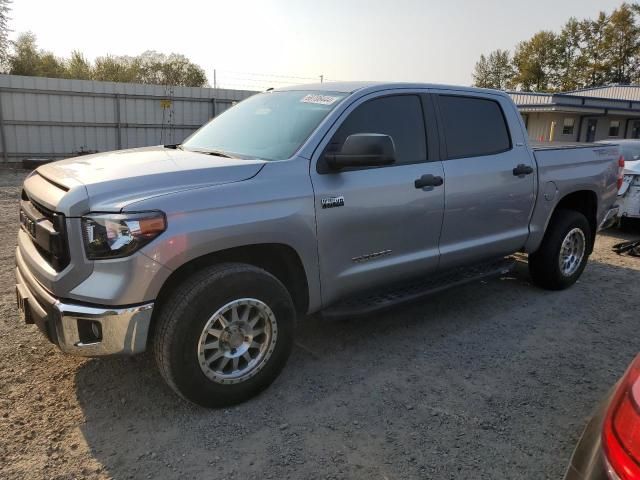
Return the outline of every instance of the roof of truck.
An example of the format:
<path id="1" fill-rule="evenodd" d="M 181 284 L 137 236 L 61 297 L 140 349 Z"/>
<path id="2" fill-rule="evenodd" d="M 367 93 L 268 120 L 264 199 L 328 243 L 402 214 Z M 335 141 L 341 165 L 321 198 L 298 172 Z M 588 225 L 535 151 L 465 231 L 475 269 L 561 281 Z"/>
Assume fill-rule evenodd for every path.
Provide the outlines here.
<path id="1" fill-rule="evenodd" d="M 352 93 L 363 89 L 380 90 L 384 90 L 398 88 L 425 88 L 448 89 L 460 91 L 480 92 L 507 95 L 503 92 L 498 90 L 494 90 L 471 87 L 425 83 L 403 82 L 365 81 L 347 81 L 345 82 L 328 82 L 308 84 L 301 84 L 277 88 L 276 91 L 306 90 L 317 91 Z"/>

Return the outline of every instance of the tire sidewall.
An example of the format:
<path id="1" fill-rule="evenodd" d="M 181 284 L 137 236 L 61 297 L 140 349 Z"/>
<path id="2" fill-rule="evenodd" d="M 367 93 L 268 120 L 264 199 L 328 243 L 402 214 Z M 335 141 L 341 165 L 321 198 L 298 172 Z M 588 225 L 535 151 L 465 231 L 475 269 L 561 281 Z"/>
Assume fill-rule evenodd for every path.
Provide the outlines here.
<path id="1" fill-rule="evenodd" d="M 553 230 L 545 241 L 539 253 L 545 257 L 539 260 L 546 263 L 550 262 L 551 264 L 546 265 L 546 269 L 550 274 L 547 280 L 548 286 L 554 289 L 564 289 L 574 284 L 581 275 L 586 267 L 588 261 L 590 246 L 593 240 L 590 226 L 585 216 L 579 212 L 571 211 L 560 211 L 554 220 Z M 585 241 L 585 249 L 583 257 L 579 266 L 573 274 L 568 276 L 564 275 L 560 268 L 559 261 L 563 242 L 570 231 L 576 228 L 580 229 L 584 235 Z"/>
<path id="2" fill-rule="evenodd" d="M 179 313 L 180 317 L 172 334 L 169 347 L 171 377 L 181 394 L 190 401 L 207 407 L 228 405 L 243 401 L 267 387 L 283 368 L 290 353 L 293 340 L 295 321 L 295 313 L 290 297 L 282 284 L 266 272 L 257 270 L 239 271 L 221 275 L 201 286 L 187 307 Z M 273 312 L 277 323 L 278 335 L 272 353 L 260 370 L 255 375 L 239 383 L 229 384 L 217 383 L 207 377 L 200 367 L 198 356 L 198 343 L 204 327 L 212 315 L 220 308 L 228 303 L 241 298 L 254 298 L 266 304 Z"/>

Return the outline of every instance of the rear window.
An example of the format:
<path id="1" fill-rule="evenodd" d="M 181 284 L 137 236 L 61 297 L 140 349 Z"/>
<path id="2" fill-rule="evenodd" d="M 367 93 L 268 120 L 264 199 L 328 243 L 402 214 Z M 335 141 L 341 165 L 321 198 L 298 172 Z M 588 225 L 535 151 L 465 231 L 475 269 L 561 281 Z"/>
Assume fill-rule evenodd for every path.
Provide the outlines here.
<path id="1" fill-rule="evenodd" d="M 490 155 L 500 153 L 511 149 L 511 140 L 505 119 L 500 105 L 496 101 L 481 98 L 446 95 L 439 95 L 438 101 L 444 132 L 448 156 L 449 159 Z"/>

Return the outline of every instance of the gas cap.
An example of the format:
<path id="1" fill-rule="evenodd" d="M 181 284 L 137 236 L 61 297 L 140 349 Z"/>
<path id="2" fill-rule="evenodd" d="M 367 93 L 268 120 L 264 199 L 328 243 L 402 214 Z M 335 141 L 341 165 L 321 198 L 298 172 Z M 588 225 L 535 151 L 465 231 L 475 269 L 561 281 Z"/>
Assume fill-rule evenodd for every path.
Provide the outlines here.
<path id="1" fill-rule="evenodd" d="M 557 187 L 555 183 L 551 181 L 549 181 L 545 184 L 544 189 L 544 197 L 546 201 L 552 201 L 556 196 L 558 192 L 558 191 Z"/>

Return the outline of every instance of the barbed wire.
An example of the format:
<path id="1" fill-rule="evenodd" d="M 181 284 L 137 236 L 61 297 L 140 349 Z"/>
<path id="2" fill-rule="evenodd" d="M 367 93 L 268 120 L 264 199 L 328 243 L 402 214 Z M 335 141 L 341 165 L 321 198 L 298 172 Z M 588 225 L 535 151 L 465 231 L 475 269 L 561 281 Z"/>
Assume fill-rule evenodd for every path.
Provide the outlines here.
<path id="1" fill-rule="evenodd" d="M 330 79 L 323 75 L 319 75 L 315 77 L 305 76 L 297 74 L 292 74 L 288 75 L 276 73 L 243 72 L 231 70 L 220 70 L 216 69 L 214 75 L 216 88 L 237 89 L 242 89 L 258 91 L 267 89 L 306 83 L 317 83 L 323 81 L 339 81 L 334 79 Z"/>
<path id="2" fill-rule="evenodd" d="M 311 77 L 295 75 L 287 75 L 267 73 L 260 73 L 244 72 L 229 70 L 216 70 L 219 72 L 252 77 L 252 76 L 263 77 L 268 77 L 289 79 L 306 80 L 315 80 L 319 79 L 320 75 L 315 77 Z"/>

